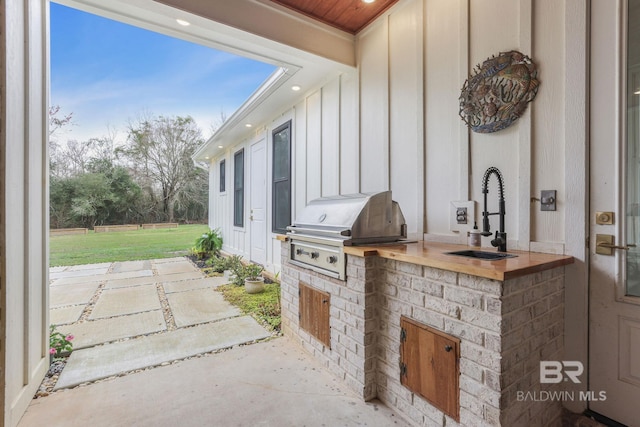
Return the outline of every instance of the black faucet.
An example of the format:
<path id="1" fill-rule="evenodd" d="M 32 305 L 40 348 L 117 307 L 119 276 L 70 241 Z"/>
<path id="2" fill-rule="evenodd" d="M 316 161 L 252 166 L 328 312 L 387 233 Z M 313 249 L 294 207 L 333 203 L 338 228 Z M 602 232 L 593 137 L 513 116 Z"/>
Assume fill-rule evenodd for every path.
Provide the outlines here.
<path id="1" fill-rule="evenodd" d="M 505 231 L 505 211 L 504 188 L 504 182 L 501 172 L 495 167 L 489 167 L 486 171 L 483 177 L 482 188 L 482 192 L 484 196 L 483 227 L 482 236 L 491 236 L 489 217 L 491 215 L 499 215 L 500 217 L 499 229 L 495 234 L 495 238 L 491 242 L 492 246 L 497 247 L 499 252 L 507 252 L 507 234 Z M 488 182 L 491 174 L 495 174 L 498 180 L 499 190 L 499 212 L 489 213 L 487 206 Z"/>

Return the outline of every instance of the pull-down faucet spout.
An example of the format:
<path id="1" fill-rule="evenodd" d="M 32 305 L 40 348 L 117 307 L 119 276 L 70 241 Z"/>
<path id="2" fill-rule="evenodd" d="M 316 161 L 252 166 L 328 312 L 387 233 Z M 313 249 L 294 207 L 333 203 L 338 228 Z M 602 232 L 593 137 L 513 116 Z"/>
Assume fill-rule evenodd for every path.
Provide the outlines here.
<path id="1" fill-rule="evenodd" d="M 504 188 L 504 181 L 501 172 L 495 167 L 490 167 L 485 172 L 482 183 L 482 192 L 484 196 L 483 225 L 483 230 L 481 234 L 484 236 L 488 236 L 492 235 L 490 228 L 489 215 L 499 215 L 500 220 L 499 225 L 499 230 L 496 231 L 495 238 L 490 242 L 494 247 L 498 247 L 499 252 L 507 252 L 507 235 L 505 231 L 505 211 Z M 489 178 L 493 174 L 495 174 L 498 181 L 499 199 L 499 212 L 489 213 L 487 205 L 488 185 Z"/>

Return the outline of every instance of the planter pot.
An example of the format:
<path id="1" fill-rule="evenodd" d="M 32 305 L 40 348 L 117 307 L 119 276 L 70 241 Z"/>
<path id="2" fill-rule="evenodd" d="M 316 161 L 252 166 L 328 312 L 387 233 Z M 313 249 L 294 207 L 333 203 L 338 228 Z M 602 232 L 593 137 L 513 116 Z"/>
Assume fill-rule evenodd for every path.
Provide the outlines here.
<path id="1" fill-rule="evenodd" d="M 264 278 L 261 277 L 256 280 L 253 280 L 245 279 L 245 289 L 247 293 L 252 294 L 260 293 L 264 291 Z"/>

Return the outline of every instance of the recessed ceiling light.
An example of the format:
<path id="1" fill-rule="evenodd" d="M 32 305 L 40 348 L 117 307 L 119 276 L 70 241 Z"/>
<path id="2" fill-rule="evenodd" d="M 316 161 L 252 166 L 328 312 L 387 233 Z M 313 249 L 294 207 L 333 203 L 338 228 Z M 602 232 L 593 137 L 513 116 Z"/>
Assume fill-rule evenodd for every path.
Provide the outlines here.
<path id="1" fill-rule="evenodd" d="M 179 25 L 184 26 L 189 26 L 190 24 L 191 23 L 187 21 L 182 19 L 176 19 L 176 21 Z"/>
<path id="2" fill-rule="evenodd" d="M 209 159 L 209 156 L 205 156 L 205 159 Z"/>
<path id="3" fill-rule="evenodd" d="M 225 148 L 221 145 L 219 145 L 218 148 L 223 149 L 221 148 Z"/>
<path id="4" fill-rule="evenodd" d="M 251 123 L 247 123 L 246 122 L 245 127 L 250 128 L 252 127 L 252 124 Z"/>
<path id="5" fill-rule="evenodd" d="M 299 85 L 295 85 L 290 88 L 294 91 L 298 91 L 302 89 L 301 88 Z"/>
<path id="6" fill-rule="evenodd" d="M 364 3 L 372 3 L 376 0 L 363 0 Z"/>

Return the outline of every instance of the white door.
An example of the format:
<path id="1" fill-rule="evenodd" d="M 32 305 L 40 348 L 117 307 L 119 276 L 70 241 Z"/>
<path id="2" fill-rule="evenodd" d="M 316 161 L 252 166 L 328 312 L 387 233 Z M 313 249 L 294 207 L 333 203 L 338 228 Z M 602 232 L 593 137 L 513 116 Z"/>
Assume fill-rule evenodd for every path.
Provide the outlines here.
<path id="1" fill-rule="evenodd" d="M 249 190 L 250 194 L 250 257 L 251 261 L 264 265 L 266 261 L 267 228 L 266 219 L 267 183 L 267 167 L 266 140 L 263 138 L 252 144 L 250 150 L 250 157 L 249 178 L 250 186 Z"/>
<path id="2" fill-rule="evenodd" d="M 606 392 L 606 399 L 593 400 L 588 404 L 591 410 L 630 426 L 640 426 L 640 246 L 640 226 L 640 112 L 638 107 L 640 94 L 640 0 L 593 0 L 591 13 L 590 140 L 590 229 L 589 390 L 597 393 Z"/>

